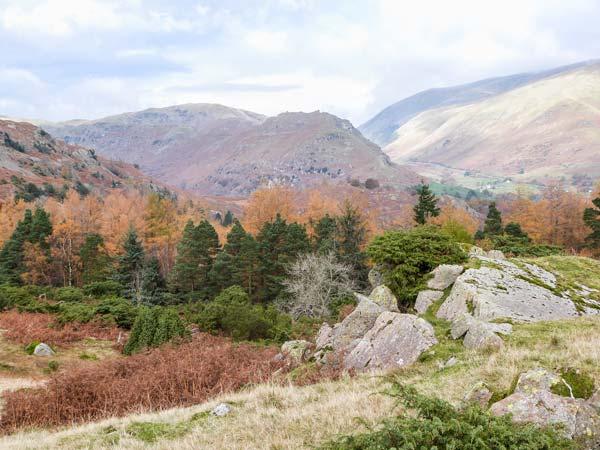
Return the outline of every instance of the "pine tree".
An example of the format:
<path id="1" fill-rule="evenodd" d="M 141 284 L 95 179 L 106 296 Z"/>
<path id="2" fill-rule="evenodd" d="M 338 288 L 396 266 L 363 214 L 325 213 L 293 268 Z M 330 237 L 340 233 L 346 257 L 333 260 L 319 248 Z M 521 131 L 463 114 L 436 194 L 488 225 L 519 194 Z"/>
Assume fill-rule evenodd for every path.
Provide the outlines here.
<path id="1" fill-rule="evenodd" d="M 530 241 L 530 239 L 528 235 L 522 229 L 520 224 L 515 222 L 510 222 L 505 226 L 504 231 L 506 234 L 512 237 L 517 238 L 524 239 L 528 241 Z"/>
<path id="2" fill-rule="evenodd" d="M 503 234 L 503 230 L 501 213 L 497 208 L 495 202 L 491 202 L 489 206 L 487 217 L 485 221 L 483 233 L 486 235 L 491 236 L 499 235 Z"/>
<path id="3" fill-rule="evenodd" d="M 186 224 L 182 239 L 178 247 L 178 253 L 171 277 L 171 288 L 180 294 L 193 293 L 207 299 L 214 290 L 210 277 L 213 261 L 219 249 L 218 236 L 214 228 L 207 220 L 203 220 L 195 228 L 191 220 Z"/>
<path id="4" fill-rule="evenodd" d="M 314 223 L 312 223 L 313 233 L 313 246 L 316 252 L 323 254 L 327 254 L 331 252 L 336 253 L 337 247 L 337 223 L 336 218 L 332 217 L 328 214 L 327 214 Z"/>
<path id="5" fill-rule="evenodd" d="M 294 223 L 288 225 L 278 213 L 275 220 L 264 224 L 257 238 L 260 251 L 260 279 L 258 286 L 257 298 L 263 302 L 275 300 L 283 290 L 282 283 L 285 276 L 285 267 L 300 253 L 309 251 L 310 247 L 305 228 L 298 224 Z"/>
<path id="6" fill-rule="evenodd" d="M 32 220 L 32 213 L 29 209 L 25 211 L 23 219 L 19 221 L 9 240 L 6 241 L 0 253 L 0 283 L 21 284 L 20 275 L 24 271 L 23 260 L 24 245 L 30 235 Z"/>
<path id="7" fill-rule="evenodd" d="M 586 244 L 591 248 L 596 249 L 600 249 L 600 197 L 593 199 L 592 203 L 596 208 L 586 208 L 584 212 L 583 219 L 585 223 L 592 231 L 586 238 Z"/>
<path id="8" fill-rule="evenodd" d="M 418 203 L 413 207 L 414 215 L 414 219 L 417 224 L 422 225 L 426 224 L 428 219 L 431 217 L 436 217 L 440 215 L 440 210 L 437 206 L 438 199 L 431 191 L 429 186 L 422 181 L 420 186 L 416 187 L 416 192 L 418 195 Z"/>
<path id="9" fill-rule="evenodd" d="M 33 244 L 38 244 L 43 249 L 47 251 L 49 250 L 49 246 L 47 239 L 52 233 L 52 225 L 48 213 L 44 209 L 37 207 L 32 218 L 31 229 L 28 241 Z"/>
<path id="10" fill-rule="evenodd" d="M 142 302 L 142 277 L 145 260 L 145 252 L 143 247 L 134 228 L 130 228 L 125 237 L 123 244 L 123 253 L 118 257 L 118 261 L 116 277 L 116 281 L 120 282 L 124 289 L 124 295 L 128 298 L 137 303 Z"/>
<path id="11" fill-rule="evenodd" d="M 219 292 L 228 287 L 242 284 L 242 272 L 241 268 L 242 260 L 242 254 L 241 256 L 243 241 L 249 237 L 240 222 L 236 218 L 230 231 L 227 236 L 227 241 L 222 251 L 218 253 L 212 265 L 210 275 L 211 285 L 215 288 L 215 292 Z"/>
<path id="12" fill-rule="evenodd" d="M 359 289 L 366 288 L 368 281 L 368 268 L 366 264 L 367 257 L 365 252 L 361 249 L 365 246 L 367 232 L 363 217 L 355 206 L 348 202 L 346 202 L 343 207 L 342 213 L 337 219 L 337 254 L 340 262 L 349 266 L 352 268 L 352 275 Z"/>
<path id="13" fill-rule="evenodd" d="M 152 257 L 146 264 L 143 270 L 141 287 L 143 303 L 154 305 L 162 304 L 164 300 L 164 295 L 166 286 L 165 281 L 160 271 L 160 264 L 158 258 Z"/>
<path id="14" fill-rule="evenodd" d="M 86 235 L 85 240 L 79 252 L 82 272 L 82 281 L 84 285 L 96 282 L 104 281 L 109 277 L 110 271 L 110 258 L 105 248 L 103 236 L 94 233 Z"/>

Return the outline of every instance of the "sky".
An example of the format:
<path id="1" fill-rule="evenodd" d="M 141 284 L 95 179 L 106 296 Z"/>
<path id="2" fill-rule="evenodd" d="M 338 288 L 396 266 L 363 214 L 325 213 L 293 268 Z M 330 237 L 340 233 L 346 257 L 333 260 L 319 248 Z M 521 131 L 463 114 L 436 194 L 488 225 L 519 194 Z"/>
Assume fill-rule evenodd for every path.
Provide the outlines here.
<path id="1" fill-rule="evenodd" d="M 270 115 L 286 111 L 328 111 L 359 125 L 388 105 L 422 90 L 464 83 L 488 77 L 540 70 L 600 57 L 600 0 L 232 0 L 0 0 L 0 116 L 54 120 L 101 117 L 128 111 L 186 103 L 218 103 Z"/>

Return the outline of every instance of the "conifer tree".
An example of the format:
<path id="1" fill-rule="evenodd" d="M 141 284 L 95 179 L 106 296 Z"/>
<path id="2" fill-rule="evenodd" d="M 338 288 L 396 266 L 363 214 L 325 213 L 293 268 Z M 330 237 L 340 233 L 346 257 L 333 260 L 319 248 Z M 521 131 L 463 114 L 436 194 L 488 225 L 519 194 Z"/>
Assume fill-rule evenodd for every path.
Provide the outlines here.
<path id="1" fill-rule="evenodd" d="M 483 233 L 489 236 L 499 235 L 503 234 L 502 218 L 500 212 L 497 208 L 495 202 L 491 202 L 489 206 L 487 217 L 485 221 Z"/>
<path id="2" fill-rule="evenodd" d="M 82 281 L 84 285 L 96 282 L 104 281 L 109 277 L 110 269 L 110 258 L 105 248 L 104 240 L 102 236 L 96 233 L 86 235 L 82 248 L 80 248 L 79 255 L 81 263 L 82 275 Z"/>
<path id="3" fill-rule="evenodd" d="M 321 254 L 328 254 L 332 252 L 336 253 L 337 247 L 337 223 L 336 218 L 327 214 L 312 224 L 313 232 L 313 244 L 315 251 Z"/>
<path id="4" fill-rule="evenodd" d="M 49 216 L 42 208 L 36 208 L 34 215 L 29 209 L 25 211 L 23 219 L 17 225 L 11 236 L 5 243 L 0 252 L 0 283 L 21 284 L 21 274 L 25 273 L 24 260 L 24 249 L 25 243 L 29 243 L 37 245 L 47 254 L 49 253 L 49 247 L 47 239 L 52 233 L 52 227 Z"/>
<path id="5" fill-rule="evenodd" d="M 595 208 L 586 208 L 584 212 L 583 219 L 585 223 L 592 231 L 586 238 L 586 244 L 591 248 L 596 249 L 600 249 L 600 196 L 592 201 Z"/>
<path id="6" fill-rule="evenodd" d="M 231 211 L 229 210 L 228 210 L 223 218 L 222 223 L 223 226 L 228 227 L 234 223 L 234 217 Z"/>
<path id="7" fill-rule="evenodd" d="M 191 293 L 206 297 L 210 296 L 214 289 L 211 285 L 210 275 L 214 258 L 216 257 L 219 247 L 218 236 L 214 228 L 207 220 L 203 220 L 195 228 L 193 222 L 188 221 L 178 248 L 178 253 L 171 277 L 171 286 L 174 291 L 182 294 Z"/>
<path id="8" fill-rule="evenodd" d="M 120 282 L 124 289 L 124 295 L 128 298 L 137 303 L 141 303 L 142 299 L 142 277 L 145 260 L 145 252 L 143 247 L 134 228 L 130 228 L 125 236 L 123 244 L 123 253 L 118 257 L 118 261 L 116 277 L 116 281 Z"/>
<path id="9" fill-rule="evenodd" d="M 522 229 L 520 224 L 516 222 L 510 222 L 505 226 L 504 231 L 506 234 L 512 237 L 517 238 L 524 239 L 528 241 L 530 240 L 529 236 Z"/>
<path id="10" fill-rule="evenodd" d="M 413 207 L 414 215 L 414 219 L 417 224 L 422 225 L 426 224 L 428 219 L 431 217 L 436 217 L 440 215 L 440 210 L 437 206 L 438 199 L 431 191 L 429 186 L 422 181 L 420 186 L 415 189 L 418 196 L 417 204 Z"/>
<path id="11" fill-rule="evenodd" d="M 160 264 L 158 258 L 152 257 L 147 262 L 143 270 L 141 287 L 142 293 L 142 303 L 154 305 L 162 304 L 164 300 L 165 287 L 165 281 L 160 271 Z"/>
<path id="12" fill-rule="evenodd" d="M 367 232 L 364 220 L 358 209 L 349 202 L 346 202 L 343 207 L 342 213 L 337 219 L 337 254 L 340 262 L 351 267 L 352 271 L 352 276 L 356 283 L 359 289 L 365 288 L 368 281 L 368 269 L 366 265 L 367 254 L 362 250 L 366 242 L 366 238 Z"/>
<path id="13" fill-rule="evenodd" d="M 260 301 L 273 301 L 278 297 L 283 288 L 281 284 L 285 275 L 285 267 L 300 253 L 306 252 L 311 248 L 305 228 L 296 223 L 288 224 L 278 213 L 275 220 L 264 224 L 257 238 L 260 248 L 260 279 L 257 296 Z"/>

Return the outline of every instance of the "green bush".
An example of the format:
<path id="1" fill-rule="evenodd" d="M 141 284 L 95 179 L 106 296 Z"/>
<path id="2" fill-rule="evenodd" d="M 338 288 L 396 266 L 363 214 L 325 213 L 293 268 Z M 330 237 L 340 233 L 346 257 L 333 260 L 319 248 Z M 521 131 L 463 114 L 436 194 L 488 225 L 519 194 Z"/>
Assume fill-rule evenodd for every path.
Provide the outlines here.
<path id="1" fill-rule="evenodd" d="M 96 307 L 95 312 L 96 314 L 101 315 L 104 320 L 113 321 L 118 326 L 125 329 L 130 329 L 133 325 L 138 313 L 138 308 L 129 301 L 123 298 L 117 297 L 104 298 Z"/>
<path id="2" fill-rule="evenodd" d="M 472 235 L 466 227 L 459 222 L 455 220 L 447 220 L 440 228 L 441 232 L 447 235 L 455 241 L 459 243 L 473 244 L 474 240 Z"/>
<path id="3" fill-rule="evenodd" d="M 7 284 L 2 284 L 0 287 L 0 309 L 8 309 L 16 306 L 27 305 L 31 302 L 36 300 L 39 289 L 32 289 L 35 287 L 26 286 L 20 287 Z"/>
<path id="4" fill-rule="evenodd" d="M 53 299 L 57 301 L 68 302 L 70 303 L 81 302 L 84 300 L 84 294 L 82 290 L 78 288 L 74 287 L 64 287 L 60 288 L 56 288 L 53 294 Z"/>
<path id="5" fill-rule="evenodd" d="M 63 303 L 59 305 L 57 317 L 57 322 L 62 325 L 73 322 L 86 323 L 94 319 L 96 312 L 95 306 L 84 303 Z"/>
<path id="6" fill-rule="evenodd" d="M 119 296 L 123 289 L 122 285 L 116 281 L 112 280 L 103 281 L 95 282 L 88 284 L 83 287 L 83 291 L 86 296 L 97 298 Z"/>
<path id="7" fill-rule="evenodd" d="M 558 246 L 542 244 L 533 244 L 530 239 L 526 237 L 517 237 L 509 235 L 500 235 L 492 238 L 493 248 L 501 251 L 507 255 L 518 257 L 540 257 L 556 255 L 560 255 L 564 253 L 564 250 Z"/>
<path id="8" fill-rule="evenodd" d="M 188 332 L 175 310 L 171 308 L 157 307 L 145 307 L 140 308 L 132 329 L 128 340 L 124 348 L 124 353 L 128 355 L 138 352 L 146 348 L 157 347 L 176 338 L 182 338 L 187 336 Z"/>
<path id="9" fill-rule="evenodd" d="M 260 305 L 253 305 L 250 301 L 248 294 L 239 286 L 233 286 L 224 290 L 211 302 L 206 305 L 196 318 L 197 323 L 202 329 L 212 333 L 221 332 L 238 340 L 256 340 L 265 339 L 277 341 L 285 340 L 291 330 L 291 321 L 289 317 L 278 312 L 274 306 L 264 307 Z"/>
<path id="10" fill-rule="evenodd" d="M 389 231 L 375 238 L 369 246 L 367 251 L 373 262 L 381 268 L 386 283 L 398 298 L 401 305 L 406 309 L 412 307 L 419 291 L 423 289 L 428 274 L 435 268 L 441 264 L 455 264 L 465 262 L 468 257 L 457 242 L 434 226 L 423 226 L 408 230 Z"/>
<path id="11" fill-rule="evenodd" d="M 59 364 L 57 361 L 53 360 L 52 360 L 48 362 L 47 372 L 52 373 L 52 372 L 56 372 L 59 368 Z"/>
<path id="12" fill-rule="evenodd" d="M 415 414 L 395 417 L 384 421 L 380 427 L 362 434 L 341 437 L 324 445 L 322 448 L 332 450 L 433 449 L 467 449 L 488 450 L 495 449 L 546 450 L 569 449 L 577 448 L 573 442 L 562 437 L 555 429 L 538 427 L 532 424 L 518 424 L 512 422 L 510 416 L 495 417 L 477 406 L 471 406 L 463 410 L 458 410 L 445 401 L 420 395 L 415 388 L 395 383 L 390 393 Z"/>

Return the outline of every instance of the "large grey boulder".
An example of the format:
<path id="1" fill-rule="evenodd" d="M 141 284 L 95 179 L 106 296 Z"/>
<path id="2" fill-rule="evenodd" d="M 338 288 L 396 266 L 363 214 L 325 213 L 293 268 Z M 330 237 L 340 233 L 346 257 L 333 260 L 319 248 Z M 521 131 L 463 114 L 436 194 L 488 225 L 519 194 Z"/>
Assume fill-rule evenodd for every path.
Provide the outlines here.
<path id="1" fill-rule="evenodd" d="M 380 285 L 375 287 L 371 293 L 369 299 L 386 310 L 394 312 L 399 312 L 398 304 L 398 300 L 392 292 L 386 285 Z"/>
<path id="2" fill-rule="evenodd" d="M 418 314 L 424 314 L 431 305 L 438 300 L 443 296 L 443 292 L 436 290 L 425 290 L 419 292 L 415 304 L 415 309 Z"/>
<path id="3" fill-rule="evenodd" d="M 557 375 L 544 369 L 538 368 L 522 374 L 520 376 L 514 393 L 491 406 L 490 410 L 492 414 L 497 415 L 511 414 L 514 421 L 532 423 L 542 426 L 551 426 L 560 425 L 566 437 L 576 439 L 587 449 L 597 449 L 600 444 L 600 415 L 593 405 L 593 401 L 560 396 L 551 392 L 551 387 L 564 381 Z"/>
<path id="4" fill-rule="evenodd" d="M 503 252 L 499 250 L 491 250 L 489 251 L 488 251 L 486 256 L 489 258 L 494 259 L 505 259 L 505 256 Z"/>
<path id="5" fill-rule="evenodd" d="M 331 340 L 333 329 L 327 322 L 324 322 L 320 328 L 317 334 L 315 345 L 316 349 L 319 350 L 324 348 L 331 343 Z"/>
<path id="6" fill-rule="evenodd" d="M 52 356 L 56 353 L 52 350 L 50 346 L 44 343 L 41 343 L 36 346 L 34 350 L 33 355 L 38 356 Z"/>
<path id="7" fill-rule="evenodd" d="M 463 266 L 459 265 L 448 265 L 444 264 L 435 268 L 432 272 L 433 278 L 427 281 L 427 286 L 429 289 L 440 290 L 444 290 L 455 282 L 458 277 L 464 270 Z"/>
<path id="8" fill-rule="evenodd" d="M 466 313 L 472 314 L 475 318 L 485 321 L 491 321 L 497 319 L 508 319 L 519 322 L 528 322 L 563 319 L 577 316 L 578 312 L 571 299 L 559 296 L 538 283 L 527 281 L 531 274 L 523 271 L 507 261 L 493 260 L 497 267 L 482 267 L 478 269 L 470 269 L 458 277 L 448 297 L 438 310 L 437 317 L 452 321 Z"/>
<path id="9" fill-rule="evenodd" d="M 385 312 L 378 317 L 374 326 L 365 335 L 347 356 L 344 362 L 345 367 L 349 369 L 364 370 L 389 369 L 407 366 L 415 362 L 422 353 L 437 343 L 433 327 L 426 321 L 414 315 Z"/>
<path id="10" fill-rule="evenodd" d="M 317 348 L 329 348 L 335 352 L 345 353 L 351 351 L 362 337 L 372 328 L 380 314 L 384 312 L 384 308 L 374 302 L 366 296 L 359 294 L 355 294 L 359 302 L 357 306 L 352 313 L 347 316 L 342 322 L 334 325 L 330 332 L 322 327 L 323 333 L 323 337 L 320 332 L 318 340 L 319 344 Z M 324 338 L 327 333 L 329 335 L 329 339 Z"/>

